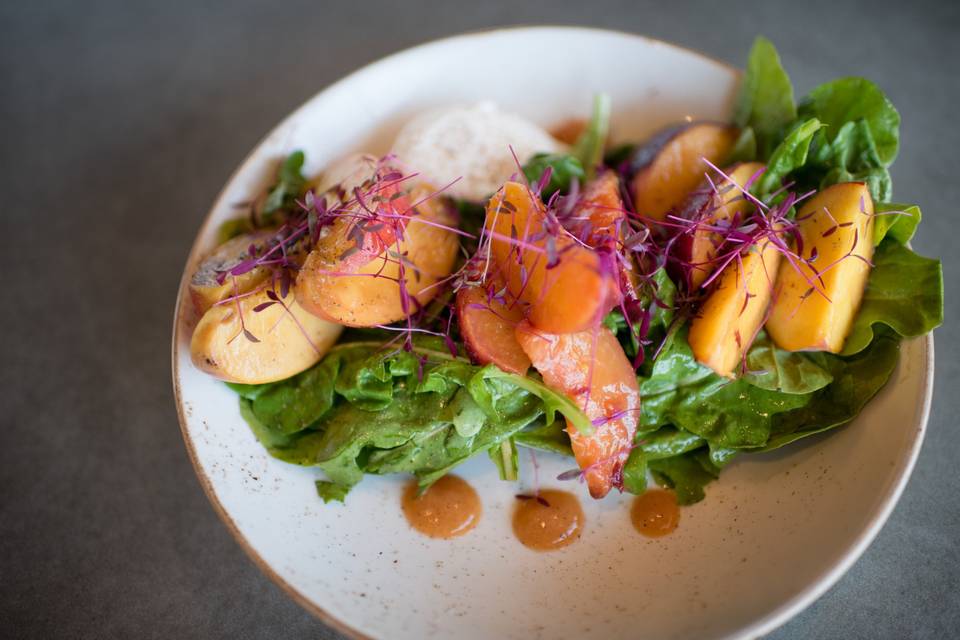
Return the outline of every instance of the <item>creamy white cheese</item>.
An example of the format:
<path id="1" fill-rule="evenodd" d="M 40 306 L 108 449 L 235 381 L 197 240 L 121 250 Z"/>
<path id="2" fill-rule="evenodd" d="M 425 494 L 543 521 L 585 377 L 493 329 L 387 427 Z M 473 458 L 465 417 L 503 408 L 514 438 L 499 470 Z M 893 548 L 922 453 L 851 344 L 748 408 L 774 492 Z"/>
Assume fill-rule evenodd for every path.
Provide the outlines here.
<path id="1" fill-rule="evenodd" d="M 460 179 L 444 193 L 472 201 L 484 201 L 518 170 L 510 150 L 511 146 L 522 165 L 536 152 L 561 152 L 567 148 L 537 125 L 517 115 L 502 111 L 495 103 L 485 102 L 467 107 L 449 107 L 430 110 L 419 114 L 402 128 L 391 151 L 408 170 L 417 172 L 436 187 L 443 187 L 458 178 Z"/>

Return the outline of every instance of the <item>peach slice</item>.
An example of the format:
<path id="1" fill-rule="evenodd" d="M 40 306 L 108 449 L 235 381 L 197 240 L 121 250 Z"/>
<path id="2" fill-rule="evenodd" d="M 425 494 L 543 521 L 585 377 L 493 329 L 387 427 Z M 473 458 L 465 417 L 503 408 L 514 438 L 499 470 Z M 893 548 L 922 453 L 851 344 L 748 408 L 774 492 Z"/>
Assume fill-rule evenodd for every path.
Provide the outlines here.
<path id="1" fill-rule="evenodd" d="M 237 276 L 226 275 L 222 283 L 217 280 L 221 273 L 232 269 L 251 257 L 249 251 L 251 245 L 259 247 L 270 237 L 271 231 L 242 234 L 220 245 L 207 257 L 202 261 L 191 278 L 189 285 L 191 300 L 198 313 L 203 314 L 215 304 L 232 295 L 249 291 L 264 281 L 271 274 L 268 269 L 259 267 Z"/>
<path id="2" fill-rule="evenodd" d="M 191 358 L 196 367 L 221 380 L 249 384 L 260 384 L 286 379 L 316 364 L 336 341 L 342 330 L 341 326 L 316 317 L 303 310 L 295 301 L 291 292 L 282 301 L 277 294 L 276 300 L 270 299 L 267 286 L 233 300 L 214 305 L 202 316 L 191 338 Z"/>
<path id="3" fill-rule="evenodd" d="M 549 387 L 562 392 L 579 404 L 595 425 L 592 434 L 582 434 L 568 423 L 567 429 L 578 465 L 583 470 L 591 496 L 601 498 L 618 484 L 623 465 L 631 451 L 638 421 L 641 402 L 636 374 L 615 336 L 604 325 L 582 332 L 563 334 L 547 334 L 525 321 L 516 326 L 517 340 Z"/>
<path id="4" fill-rule="evenodd" d="M 581 244 L 558 224 L 549 233 L 545 229 L 548 223 L 543 203 L 527 186 L 514 182 L 509 182 L 489 200 L 484 230 L 490 235 L 488 251 L 491 273 L 505 281 L 511 294 L 522 302 L 529 304 L 528 319 L 539 329 L 552 333 L 576 332 L 598 324 L 619 299 L 619 291 L 614 270 L 604 268 L 599 255 L 588 247 Z M 549 268 L 551 244 L 559 261 Z"/>
<path id="5" fill-rule="evenodd" d="M 667 129 L 654 137 L 634 155 L 631 163 L 635 173 L 631 182 L 631 191 L 637 213 L 661 222 L 671 210 L 675 209 L 702 180 L 709 168 L 703 158 L 718 166 L 725 163 L 736 141 L 738 133 L 737 129 L 728 125 L 705 122 L 698 122 Z"/>
<path id="6" fill-rule="evenodd" d="M 802 243 L 803 262 L 782 264 L 776 283 L 777 297 L 766 325 L 767 330 L 777 345 L 786 350 L 822 350 L 836 353 L 841 351 L 860 305 L 871 268 L 870 263 L 873 253 L 874 204 L 865 183 L 853 182 L 832 185 L 819 193 L 805 204 L 798 213 L 796 219 Z"/>
<path id="7" fill-rule="evenodd" d="M 458 290 L 456 297 L 456 311 L 460 331 L 467 349 L 475 361 L 484 364 L 493 363 L 504 371 L 524 375 L 531 365 L 530 360 L 517 341 L 514 333 L 516 325 L 523 320 L 523 308 L 519 303 L 511 304 L 489 297 L 486 288 L 481 286 L 469 286 Z"/>
<path id="8" fill-rule="evenodd" d="M 299 272 L 296 284 L 297 302 L 309 312 L 331 321 L 358 327 L 386 324 L 403 319 L 434 298 L 441 290 L 437 283 L 452 273 L 459 245 L 457 235 L 448 228 L 456 225 L 452 208 L 444 197 L 435 196 L 424 200 L 432 191 L 423 184 L 407 194 L 394 190 L 383 190 L 380 211 L 387 211 L 382 219 L 367 219 L 358 233 L 357 216 L 342 215 L 323 235 Z"/>
<path id="9" fill-rule="evenodd" d="M 690 326 L 688 340 L 695 358 L 722 376 L 731 377 L 763 323 L 770 302 L 781 257 L 780 251 L 770 239 L 761 239 L 760 243 L 751 247 L 741 256 L 731 262 L 724 268 Z"/>
<path id="10" fill-rule="evenodd" d="M 676 242 L 676 255 L 689 266 L 684 271 L 689 291 L 697 291 L 716 268 L 716 261 L 724 235 L 710 228 L 738 217 L 741 222 L 755 208 L 755 204 L 744 196 L 743 188 L 756 173 L 764 169 L 764 164 L 753 162 L 737 164 L 725 171 L 727 178 L 717 176 L 714 180 L 715 192 L 709 183 L 703 183 L 698 191 L 690 196 L 684 206 L 680 210 L 679 215 L 699 224 L 681 233 Z"/>

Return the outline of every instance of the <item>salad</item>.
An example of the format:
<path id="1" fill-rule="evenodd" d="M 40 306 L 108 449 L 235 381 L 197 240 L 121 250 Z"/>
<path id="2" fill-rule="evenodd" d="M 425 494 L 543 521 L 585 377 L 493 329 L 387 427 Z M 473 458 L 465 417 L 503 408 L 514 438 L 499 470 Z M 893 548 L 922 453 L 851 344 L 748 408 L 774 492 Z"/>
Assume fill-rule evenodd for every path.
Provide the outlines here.
<path id="1" fill-rule="evenodd" d="M 474 455 L 487 454 L 505 481 L 517 480 L 522 448 L 571 457 L 570 470 L 557 481 L 581 481 L 595 499 L 615 490 L 642 495 L 652 482 L 673 490 L 680 505 L 704 499 L 704 489 L 734 458 L 765 452 L 849 423 L 887 382 L 897 364 L 901 340 L 925 334 L 943 322 L 941 262 L 915 254 L 908 244 L 922 218 L 919 207 L 894 201 L 889 168 L 898 152 L 900 116 L 878 86 L 863 78 L 842 78 L 818 86 L 798 102 L 772 43 L 759 37 L 752 49 L 730 122 L 682 122 L 644 141 L 609 147 L 610 99 L 596 95 L 590 117 L 550 133 L 491 104 L 424 112 L 403 128 L 388 156 L 357 155 L 335 164 L 314 180 L 303 175 L 304 154 L 296 151 L 282 162 L 273 185 L 220 230 L 220 246 L 199 265 L 188 286 L 199 319 L 190 342 L 193 363 L 237 392 L 241 414 L 269 454 L 285 462 L 318 467 L 317 493 L 324 501 L 343 500 L 366 474 L 412 474 L 424 490 Z"/>

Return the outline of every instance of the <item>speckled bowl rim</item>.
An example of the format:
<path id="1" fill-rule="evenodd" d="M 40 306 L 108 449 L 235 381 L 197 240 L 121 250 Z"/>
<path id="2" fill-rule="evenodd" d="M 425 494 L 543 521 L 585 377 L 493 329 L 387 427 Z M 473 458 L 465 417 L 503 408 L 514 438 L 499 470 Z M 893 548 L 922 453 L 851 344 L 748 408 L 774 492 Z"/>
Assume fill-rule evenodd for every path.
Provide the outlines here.
<path id="1" fill-rule="evenodd" d="M 174 311 L 172 341 L 172 379 L 179 424 L 189 458 L 206 496 L 232 536 L 258 568 L 295 601 L 325 624 L 348 637 L 363 640 L 374 640 L 332 615 L 292 586 L 254 550 L 215 494 L 211 482 L 199 463 L 192 439 L 188 431 L 181 391 L 177 347 L 180 341 L 180 320 L 183 302 L 186 298 L 190 266 L 195 264 L 203 248 L 201 241 L 212 222 L 212 214 L 218 204 L 225 196 L 226 188 L 253 159 L 257 151 L 273 131 L 283 128 L 287 122 L 295 119 L 307 104 L 360 74 L 410 52 L 453 41 L 483 38 L 496 33 L 553 30 L 606 34 L 632 38 L 676 50 L 703 59 L 720 66 L 737 76 L 742 73 L 738 68 L 695 50 L 650 37 L 618 30 L 558 25 L 508 27 L 473 31 L 425 42 L 388 55 L 359 68 L 321 90 L 312 96 L 274 127 L 253 148 L 228 179 L 207 214 L 195 237 L 181 279 Z M 925 436 L 932 403 L 934 371 L 934 342 L 932 334 L 922 337 L 923 399 L 915 415 L 918 428 L 910 449 L 901 459 L 895 472 L 896 480 L 887 491 L 872 519 L 835 565 L 812 581 L 805 589 L 773 611 L 730 635 L 729 638 L 757 638 L 772 632 L 809 606 L 836 584 L 871 544 L 889 517 L 900 498 L 914 468 Z"/>

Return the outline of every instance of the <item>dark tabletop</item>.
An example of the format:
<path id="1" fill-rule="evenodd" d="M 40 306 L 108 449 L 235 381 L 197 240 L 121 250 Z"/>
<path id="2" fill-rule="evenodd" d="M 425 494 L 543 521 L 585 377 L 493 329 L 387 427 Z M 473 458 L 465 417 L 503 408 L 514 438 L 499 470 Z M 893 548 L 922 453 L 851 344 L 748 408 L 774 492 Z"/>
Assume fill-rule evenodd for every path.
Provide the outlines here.
<path id="1" fill-rule="evenodd" d="M 948 324 L 937 332 L 936 389 L 927 439 L 904 497 L 868 552 L 827 595 L 776 633 L 773 638 L 945 638 L 960 633 L 960 452 L 957 436 L 960 260 L 956 256 L 960 193 L 959 60 L 960 5 L 954 2 L 662 2 L 488 2 L 349 2 L 335 7 L 323 2 L 37 2 L 4 2 L 0 12 L 0 261 L 3 273 L 0 320 L 0 634 L 5 637 L 320 638 L 336 637 L 257 570 L 215 515 L 196 480 L 182 443 L 171 389 L 169 352 L 173 307 L 183 262 L 205 212 L 236 165 L 274 124 L 322 87 L 377 57 L 440 36 L 499 25 L 545 23 L 594 25 L 648 34 L 742 65 L 754 34 L 763 33 L 776 43 L 800 93 L 838 75 L 865 75 L 879 82 L 903 114 L 901 153 L 893 171 L 898 199 L 920 202 L 926 218 L 914 243 L 919 252 L 944 258 Z"/>

